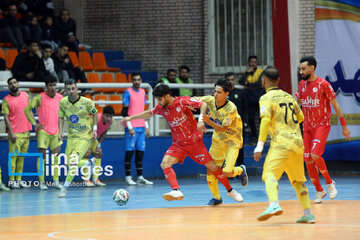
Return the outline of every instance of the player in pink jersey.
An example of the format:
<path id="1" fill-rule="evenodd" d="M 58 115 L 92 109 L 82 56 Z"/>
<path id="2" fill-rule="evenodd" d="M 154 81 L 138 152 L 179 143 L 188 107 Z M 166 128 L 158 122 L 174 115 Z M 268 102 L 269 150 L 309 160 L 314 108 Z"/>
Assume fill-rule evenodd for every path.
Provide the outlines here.
<path id="1" fill-rule="evenodd" d="M 322 199 L 326 196 L 326 192 L 322 187 L 319 178 L 317 169 L 319 169 L 326 181 L 330 198 L 334 199 L 337 194 L 335 183 L 330 177 L 324 160 L 322 157 L 325 149 L 326 141 L 330 131 L 330 124 L 331 110 L 330 103 L 333 106 L 342 126 L 342 132 L 346 139 L 350 141 L 350 132 L 347 126 L 341 109 L 336 99 L 336 95 L 329 82 L 317 76 L 315 73 L 317 63 L 315 57 L 303 57 L 300 61 L 300 74 L 303 80 L 299 84 L 296 94 L 300 106 L 301 104 L 304 115 L 304 130 L 303 137 L 305 150 L 304 151 L 304 158 L 310 178 L 316 188 L 315 203 L 321 203 Z"/>
<path id="2" fill-rule="evenodd" d="M 29 132 L 32 128 L 31 123 L 27 119 L 24 113 L 24 110 L 28 104 L 29 98 L 26 92 L 19 91 L 20 86 L 16 78 L 12 77 L 8 79 L 8 87 L 11 93 L 3 99 L 2 108 L 2 112 L 4 116 L 6 127 L 8 134 L 9 153 L 13 153 L 16 151 L 20 153 L 27 153 L 29 144 L 30 136 L 30 132 Z M 24 157 L 19 157 L 15 155 L 15 156 L 11 158 L 11 173 L 16 173 L 16 181 L 14 181 L 14 175 L 9 175 L 9 184 L 11 188 L 30 187 L 23 181 L 21 181 L 21 175 L 23 171 Z"/>
<path id="3" fill-rule="evenodd" d="M 58 139 L 58 112 L 60 101 L 63 97 L 61 94 L 57 93 L 57 79 L 53 75 L 49 75 L 44 78 L 44 80 L 46 87 L 46 91 L 36 95 L 31 101 L 25 109 L 25 114 L 27 118 L 35 128 L 37 136 L 38 151 L 43 154 L 43 171 L 39 177 L 40 184 L 39 186 L 40 190 L 46 190 L 48 189 L 45 183 L 44 176 L 44 163 L 46 156 L 47 149 L 50 148 L 51 155 L 49 164 L 51 164 L 51 173 L 54 181 L 53 186 L 58 189 L 61 189 L 59 182 L 58 166 L 58 156 L 61 150 L 62 141 Z M 32 109 L 36 108 L 38 113 L 39 123 L 37 123 L 32 113 Z M 40 158 L 38 158 L 37 167 L 39 173 L 40 171 Z"/>
<path id="4" fill-rule="evenodd" d="M 207 107 L 202 101 L 189 97 L 172 97 L 169 86 L 164 84 L 159 84 L 154 88 L 153 96 L 157 98 L 158 103 L 155 108 L 130 117 L 125 117 L 121 123 L 125 123 L 135 119 L 144 119 L 149 118 L 156 114 L 163 116 L 168 122 L 172 135 L 172 144 L 165 154 L 160 165 L 163 170 L 166 179 L 169 183 L 172 189 L 169 193 L 165 193 L 163 196 L 164 199 L 169 201 L 174 200 L 182 200 L 184 196 L 179 187 L 172 165 L 183 162 L 186 156 L 190 157 L 196 162 L 207 167 L 227 189 L 229 195 L 236 201 L 241 202 L 243 199 L 241 195 L 233 189 L 231 187 L 227 178 L 223 173 L 220 167 L 217 166 L 208 152 L 202 140 L 202 132 L 206 130 L 203 124 L 198 124 L 190 109 L 196 108 L 196 109 L 200 108 L 201 114 L 205 114 Z M 197 128 L 201 128 L 201 131 Z"/>
<path id="5" fill-rule="evenodd" d="M 92 142 L 87 152 L 84 157 L 85 161 L 87 159 L 92 155 L 96 159 L 95 164 L 93 171 L 92 177 L 92 181 L 90 180 L 91 174 L 89 173 L 86 177 L 85 185 L 88 187 L 92 187 L 97 186 L 104 187 L 107 185 L 102 182 L 98 178 L 100 174 L 98 165 L 101 166 L 102 150 L 101 145 L 105 137 L 113 122 L 113 117 L 115 113 L 113 107 L 109 106 L 105 106 L 102 113 L 98 113 L 98 117 L 97 132 L 98 139 Z"/>

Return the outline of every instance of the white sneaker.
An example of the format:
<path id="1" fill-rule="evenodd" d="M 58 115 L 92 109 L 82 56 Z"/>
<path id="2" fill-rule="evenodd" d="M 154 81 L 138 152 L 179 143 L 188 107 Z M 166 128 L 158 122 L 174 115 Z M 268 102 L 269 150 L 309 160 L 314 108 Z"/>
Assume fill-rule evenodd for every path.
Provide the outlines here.
<path id="1" fill-rule="evenodd" d="M 92 181 L 88 180 L 85 181 L 85 186 L 88 187 L 94 187 L 95 185 Z"/>
<path id="2" fill-rule="evenodd" d="M 48 190 L 48 188 L 44 182 L 40 182 L 40 187 L 39 185 L 40 190 Z"/>
<path id="3" fill-rule="evenodd" d="M 53 187 L 60 190 L 62 189 L 60 184 L 59 181 L 54 181 L 52 185 L 52 187 Z"/>
<path id="4" fill-rule="evenodd" d="M 335 186 L 335 181 L 331 182 L 333 183 L 327 185 L 329 193 L 329 195 L 330 199 L 334 199 L 337 195 L 337 190 Z"/>
<path id="5" fill-rule="evenodd" d="M 5 191 L 10 191 L 10 188 L 6 187 L 5 184 L 4 185 L 1 181 L 0 184 L 0 190 Z"/>
<path id="6" fill-rule="evenodd" d="M 104 187 L 106 186 L 106 184 L 102 182 L 98 179 L 94 181 L 93 182 L 93 183 L 95 186 Z"/>
<path id="7" fill-rule="evenodd" d="M 125 180 L 128 185 L 135 185 L 138 184 L 134 181 L 133 180 L 131 176 L 126 176 Z"/>
<path id="8" fill-rule="evenodd" d="M 63 198 L 66 197 L 67 191 L 67 190 L 63 185 L 59 185 L 61 186 L 61 188 L 60 192 L 58 196 L 59 198 Z"/>
<path id="9" fill-rule="evenodd" d="M 137 184 L 154 185 L 153 184 L 153 182 L 146 179 L 142 176 L 139 176 L 137 179 Z"/>
<path id="10" fill-rule="evenodd" d="M 242 195 L 233 189 L 232 190 L 232 191 L 228 193 L 227 192 L 228 196 L 232 197 L 235 201 L 240 202 L 244 201 L 243 200 L 243 199 Z"/>
<path id="11" fill-rule="evenodd" d="M 19 186 L 23 188 L 29 188 L 30 186 L 31 185 L 27 185 L 25 181 L 20 181 Z"/>
<path id="12" fill-rule="evenodd" d="M 9 181 L 9 187 L 12 189 L 20 189 L 20 187 L 17 181 Z"/>
<path id="13" fill-rule="evenodd" d="M 179 190 L 173 190 L 167 193 L 163 194 L 163 198 L 168 201 L 177 200 L 182 200 L 184 197 L 183 193 Z"/>
<path id="14" fill-rule="evenodd" d="M 323 201 L 321 200 L 326 196 L 326 192 L 324 189 L 323 191 L 317 192 L 315 194 L 315 204 L 319 204 Z"/>

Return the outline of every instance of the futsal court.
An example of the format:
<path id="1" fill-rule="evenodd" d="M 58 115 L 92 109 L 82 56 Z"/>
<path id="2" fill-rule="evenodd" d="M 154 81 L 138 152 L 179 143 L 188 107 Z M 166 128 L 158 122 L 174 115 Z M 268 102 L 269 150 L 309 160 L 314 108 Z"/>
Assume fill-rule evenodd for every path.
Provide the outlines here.
<path id="1" fill-rule="evenodd" d="M 300 204 L 297 200 L 295 192 L 285 176 L 279 182 L 279 199 L 284 212 L 281 216 L 275 216 L 266 221 L 260 222 L 255 218 L 268 206 L 264 183 L 260 181 L 260 176 L 249 176 L 249 184 L 246 188 L 242 188 L 239 180 L 231 180 L 231 185 L 242 193 L 245 202 L 237 203 L 226 195 L 226 190 L 219 184 L 224 204 L 214 207 L 204 206 L 212 197 L 206 183 L 206 178 L 192 178 L 178 179 L 181 189 L 185 196 L 184 200 L 168 202 L 162 198 L 162 194 L 171 190 L 166 180 L 155 180 L 153 186 L 146 185 L 128 186 L 123 182 L 111 182 L 104 188 L 70 187 L 66 198 L 60 199 L 56 196 L 60 191 L 51 188 L 47 191 L 41 191 L 34 187 L 28 189 L 12 190 L 8 192 L 0 192 L 1 209 L 0 214 L 0 239 L 133 239 L 240 239 L 289 239 L 293 240 L 302 239 L 339 239 L 343 240 L 360 239 L 360 195 L 359 191 L 360 179 L 356 177 L 334 177 L 337 184 L 338 194 L 336 200 L 330 200 L 327 195 L 322 204 L 310 204 L 316 219 L 316 224 L 295 224 L 296 219 L 302 216 L 303 212 Z M 119 188 L 126 189 L 130 194 L 130 201 L 124 206 L 118 206 L 112 199 L 112 193 Z M 310 196 L 314 200 L 315 191 L 312 183 L 308 181 Z"/>

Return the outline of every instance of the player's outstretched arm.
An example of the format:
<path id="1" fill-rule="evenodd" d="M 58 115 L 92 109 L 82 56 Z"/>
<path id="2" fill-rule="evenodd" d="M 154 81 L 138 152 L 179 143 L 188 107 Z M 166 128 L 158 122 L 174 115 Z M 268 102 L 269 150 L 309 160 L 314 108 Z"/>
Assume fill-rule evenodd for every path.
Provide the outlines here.
<path id="1" fill-rule="evenodd" d="M 336 99 L 337 98 L 335 98 L 330 101 L 335 110 L 336 113 L 339 119 L 342 126 L 342 132 L 344 136 L 345 136 L 347 140 L 350 140 L 350 134 L 351 134 L 349 129 L 348 128 L 346 124 L 345 117 L 344 119 L 343 113 Z"/>
<path id="2" fill-rule="evenodd" d="M 149 118 L 153 116 L 150 112 L 150 110 L 146 110 L 148 111 L 145 111 L 139 114 L 128 117 L 124 117 L 122 121 L 121 120 L 120 124 L 124 124 L 129 121 L 131 121 L 137 119 L 145 119 Z"/>

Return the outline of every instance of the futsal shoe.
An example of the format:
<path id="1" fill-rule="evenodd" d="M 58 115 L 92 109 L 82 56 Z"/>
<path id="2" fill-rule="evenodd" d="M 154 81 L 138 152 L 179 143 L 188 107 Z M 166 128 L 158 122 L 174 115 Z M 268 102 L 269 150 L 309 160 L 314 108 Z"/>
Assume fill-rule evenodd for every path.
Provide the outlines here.
<path id="1" fill-rule="evenodd" d="M 128 185 L 135 185 L 138 184 L 134 181 L 133 180 L 131 176 L 126 176 L 125 180 Z"/>
<path id="2" fill-rule="evenodd" d="M 242 195 L 233 189 L 232 188 L 231 192 L 226 193 L 228 194 L 228 196 L 232 197 L 235 201 L 240 202 L 244 201 L 243 200 L 243 199 Z"/>
<path id="3" fill-rule="evenodd" d="M 60 184 L 59 181 L 54 181 L 52 185 L 54 188 L 61 190 L 62 189 Z"/>
<path id="4" fill-rule="evenodd" d="M 244 187 L 246 187 L 248 184 L 248 174 L 247 174 L 245 165 L 240 165 L 240 166 L 243 170 L 242 174 L 240 176 L 241 185 Z"/>
<path id="5" fill-rule="evenodd" d="M 163 198 L 168 201 L 177 200 L 182 200 L 184 197 L 183 193 L 179 190 L 173 190 L 167 193 L 163 194 Z"/>
<path id="6" fill-rule="evenodd" d="M 207 206 L 214 206 L 222 204 L 223 202 L 222 198 L 219 199 L 221 200 L 213 198 L 208 202 Z"/>
<path id="7" fill-rule="evenodd" d="M 20 189 L 20 187 L 18 183 L 18 181 L 9 181 L 9 187 L 12 189 Z"/>
<path id="8" fill-rule="evenodd" d="M 139 176 L 137 179 L 137 184 L 154 185 L 153 184 L 153 182 L 146 179 L 142 176 Z"/>
<path id="9" fill-rule="evenodd" d="M 326 191 L 325 190 L 321 191 L 319 193 L 319 191 L 315 193 L 315 204 L 319 204 L 323 201 L 322 200 L 326 195 Z"/>
<path id="10" fill-rule="evenodd" d="M 85 182 L 85 186 L 88 187 L 93 187 L 96 185 L 94 183 L 89 180 L 86 180 Z"/>
<path id="11" fill-rule="evenodd" d="M 19 181 L 19 186 L 22 188 L 29 188 L 30 186 L 31 185 L 27 185 L 25 181 Z"/>
<path id="12" fill-rule="evenodd" d="M 60 192 L 58 196 L 59 198 L 63 198 L 66 197 L 67 191 L 67 190 L 63 185 L 59 185 L 61 186 L 61 188 Z"/>
<path id="13" fill-rule="evenodd" d="M 96 185 L 94 186 L 105 187 L 106 185 L 106 184 L 102 182 L 98 179 L 95 181 L 92 182 Z"/>
<path id="14" fill-rule="evenodd" d="M 337 190 L 335 186 L 335 181 L 331 182 L 333 183 L 327 185 L 329 193 L 329 195 L 330 199 L 334 199 L 337 195 Z"/>
<path id="15" fill-rule="evenodd" d="M 40 182 L 40 187 L 39 185 L 40 190 L 48 190 L 48 188 L 44 182 Z"/>
<path id="16" fill-rule="evenodd" d="M 5 191 L 10 191 L 10 188 L 6 187 L 5 184 L 4 184 L 0 182 L 0 190 Z"/>
<path id="17" fill-rule="evenodd" d="M 315 218 L 313 214 L 309 214 L 311 215 L 305 216 L 305 215 L 298 219 L 297 220 L 296 222 L 299 223 L 308 223 L 312 224 L 315 223 Z"/>
<path id="18" fill-rule="evenodd" d="M 262 221 L 266 220 L 275 215 L 281 215 L 283 212 L 282 207 L 281 209 L 280 205 L 278 205 L 273 207 L 269 206 L 262 214 L 260 214 L 257 218 L 258 221 Z"/>

